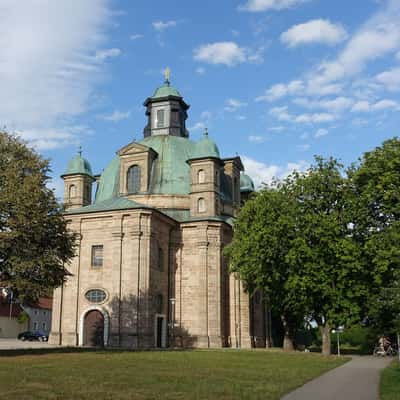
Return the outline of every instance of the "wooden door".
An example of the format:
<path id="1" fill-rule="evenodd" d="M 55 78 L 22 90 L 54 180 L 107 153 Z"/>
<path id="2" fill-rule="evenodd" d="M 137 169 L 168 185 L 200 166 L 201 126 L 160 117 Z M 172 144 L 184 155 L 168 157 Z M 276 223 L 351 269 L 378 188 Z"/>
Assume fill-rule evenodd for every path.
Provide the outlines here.
<path id="1" fill-rule="evenodd" d="M 160 348 L 163 347 L 163 317 L 157 317 L 156 320 L 156 347 Z"/>
<path id="2" fill-rule="evenodd" d="M 84 346 L 93 346 L 100 347 L 104 346 L 104 318 L 101 312 L 97 310 L 93 310 L 88 312 L 85 316 L 84 321 L 83 338 L 83 342 Z"/>

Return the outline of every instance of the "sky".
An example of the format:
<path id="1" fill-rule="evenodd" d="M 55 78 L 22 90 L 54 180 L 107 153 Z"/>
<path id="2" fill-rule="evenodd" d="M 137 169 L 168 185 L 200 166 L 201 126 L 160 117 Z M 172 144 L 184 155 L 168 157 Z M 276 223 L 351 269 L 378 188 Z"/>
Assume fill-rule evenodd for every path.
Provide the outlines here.
<path id="1" fill-rule="evenodd" d="M 53 185 L 60 197 L 63 185 L 60 176 L 80 144 L 95 174 L 100 173 L 119 149 L 133 140 L 141 140 L 145 123 L 143 103 L 163 81 L 163 68 L 171 68 L 171 82 L 191 106 L 187 123 L 192 140 L 198 140 L 206 126 L 224 158 L 240 154 L 248 174 L 259 184 L 284 176 L 294 169 L 304 170 L 313 161 L 314 155 L 333 156 L 348 165 L 386 139 L 400 134 L 400 0 L 205 0 L 201 1 L 189 0 L 56 0 L 0 0 L 0 124 L 9 131 L 18 133 L 51 162 Z"/>

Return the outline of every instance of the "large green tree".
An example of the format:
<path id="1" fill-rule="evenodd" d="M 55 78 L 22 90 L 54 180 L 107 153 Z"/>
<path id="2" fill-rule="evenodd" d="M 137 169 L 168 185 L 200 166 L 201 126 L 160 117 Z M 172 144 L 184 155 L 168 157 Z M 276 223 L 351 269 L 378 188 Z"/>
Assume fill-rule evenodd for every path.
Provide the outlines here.
<path id="1" fill-rule="evenodd" d="M 65 220 L 62 216 L 62 208 L 57 202 L 53 191 L 47 188 L 48 176 L 50 172 L 48 161 L 43 159 L 37 153 L 16 137 L 5 132 L 0 132 L 0 284 L 13 290 L 15 295 L 23 299 L 37 299 L 40 295 L 48 293 L 52 288 L 61 285 L 67 274 L 64 264 L 68 262 L 74 254 L 74 235 L 68 232 Z"/>
<path id="2" fill-rule="evenodd" d="M 240 278 L 245 282 L 247 289 L 251 292 L 257 289 L 262 291 L 273 313 L 281 316 L 282 323 L 284 330 L 284 350 L 293 350 L 293 341 L 296 330 L 304 321 L 307 293 L 301 277 L 298 273 L 298 266 L 288 262 L 288 255 L 297 234 L 296 230 L 297 206 L 290 194 L 286 192 L 284 184 L 279 184 L 274 188 L 265 188 L 245 204 L 241 210 L 235 224 L 235 232 L 233 242 L 226 248 L 225 253 L 229 257 L 232 271 L 239 274 Z"/>
<path id="3" fill-rule="evenodd" d="M 400 266 L 400 139 L 396 137 L 384 142 L 373 150 L 364 154 L 358 166 L 352 168 L 350 172 L 355 194 L 355 200 L 354 205 L 357 210 L 355 217 L 354 236 L 362 247 L 363 263 L 366 270 L 370 271 L 370 286 L 371 292 L 370 301 L 364 304 L 369 307 L 366 311 L 376 328 L 387 332 L 391 330 L 399 330 L 400 310 L 399 292 Z"/>
<path id="4" fill-rule="evenodd" d="M 290 190 L 294 193 L 298 206 L 298 235 L 291 248 L 288 256 L 291 263 L 300 267 L 307 289 L 307 295 L 312 316 L 320 328 L 322 339 L 322 352 L 329 355 L 331 351 L 330 331 L 333 327 L 346 324 L 359 319 L 362 305 L 368 294 L 369 283 L 360 258 L 360 247 L 357 242 L 353 240 L 353 215 L 352 210 L 353 192 L 341 164 L 336 160 L 331 158 L 327 160 L 317 157 L 315 164 L 310 167 L 306 174 L 300 175 L 292 183 Z"/>
<path id="5" fill-rule="evenodd" d="M 354 192 L 345 175 L 342 165 L 334 159 L 325 160 L 317 157 L 315 162 L 305 174 L 294 173 L 272 189 L 265 189 L 258 195 L 244 206 L 235 225 L 234 239 L 227 251 L 232 267 L 247 284 L 250 290 L 254 287 L 261 289 L 268 297 L 272 308 L 281 314 L 285 329 L 286 342 L 289 343 L 296 329 L 305 317 L 312 318 L 317 322 L 322 334 L 324 354 L 330 354 L 330 333 L 332 328 L 358 319 L 365 299 L 368 294 L 368 280 L 361 261 L 359 243 L 353 239 L 353 200 Z"/>

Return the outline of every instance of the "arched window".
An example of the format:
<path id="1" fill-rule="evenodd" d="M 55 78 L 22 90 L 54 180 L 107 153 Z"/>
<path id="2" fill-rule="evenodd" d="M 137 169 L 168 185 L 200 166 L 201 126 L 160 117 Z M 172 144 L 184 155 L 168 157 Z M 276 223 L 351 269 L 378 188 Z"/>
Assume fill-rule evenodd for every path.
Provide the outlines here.
<path id="1" fill-rule="evenodd" d="M 201 213 L 206 211 L 206 206 L 205 199 L 203 198 L 199 198 L 198 201 L 198 212 Z"/>
<path id="2" fill-rule="evenodd" d="M 72 184 L 72 185 L 69 186 L 69 197 L 70 199 L 76 196 L 76 186 Z"/>
<path id="3" fill-rule="evenodd" d="M 137 165 L 133 165 L 128 169 L 127 174 L 127 192 L 130 193 L 137 193 L 140 191 L 141 181 L 141 176 L 140 167 Z"/>
<path id="4" fill-rule="evenodd" d="M 201 169 L 198 172 L 198 183 L 204 183 L 205 181 L 205 171 Z"/>

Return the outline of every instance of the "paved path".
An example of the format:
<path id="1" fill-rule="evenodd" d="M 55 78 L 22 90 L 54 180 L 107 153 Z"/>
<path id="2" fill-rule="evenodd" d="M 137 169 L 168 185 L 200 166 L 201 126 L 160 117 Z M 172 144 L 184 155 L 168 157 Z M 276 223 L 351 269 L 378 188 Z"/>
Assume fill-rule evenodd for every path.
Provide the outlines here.
<path id="1" fill-rule="evenodd" d="M 31 349 L 31 348 L 35 349 L 42 348 L 46 349 L 56 347 L 61 347 L 56 345 L 52 345 L 46 342 L 32 341 L 23 341 L 15 339 L 8 339 L 0 338 L 0 350 L 22 349 Z"/>
<path id="2" fill-rule="evenodd" d="M 350 361 L 342 366 L 328 372 L 287 395 L 282 398 L 282 400 L 379 400 L 379 382 L 380 370 L 387 366 L 393 359 L 389 357 L 356 356 Z"/>

